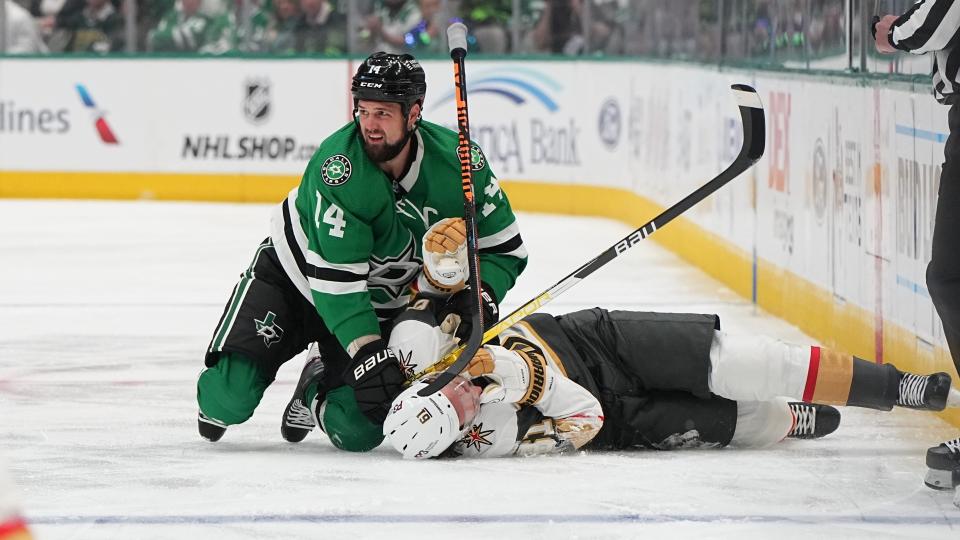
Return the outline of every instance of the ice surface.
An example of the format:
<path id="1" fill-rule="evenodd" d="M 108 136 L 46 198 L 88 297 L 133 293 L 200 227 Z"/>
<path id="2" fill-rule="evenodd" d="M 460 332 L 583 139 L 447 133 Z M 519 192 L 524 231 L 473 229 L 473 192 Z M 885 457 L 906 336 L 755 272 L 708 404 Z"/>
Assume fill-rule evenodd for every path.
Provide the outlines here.
<path id="1" fill-rule="evenodd" d="M 568 538 L 960 538 L 960 511 L 952 505 L 952 495 L 923 487 L 925 448 L 958 432 L 935 417 L 912 411 L 880 412 L 846 409 L 839 432 L 819 441 L 787 441 L 770 450 L 590 453 L 573 456 L 481 461 L 405 462 L 384 447 L 363 456 L 336 451 L 321 434 L 313 433 L 300 445 L 280 439 L 279 418 L 302 364 L 299 357 L 285 364 L 251 421 L 231 428 L 218 444 L 203 442 L 196 433 L 195 383 L 206 344 L 235 281 L 267 234 L 269 206 L 136 202 L 0 201 L 0 451 L 9 462 L 33 529 L 39 539 L 250 538 L 522 538 L 526 540 Z M 647 241 L 557 299 L 546 310 L 558 313 L 589 307 L 718 312 L 727 331 L 767 334 L 795 342 L 809 341 L 799 330 L 766 314 L 653 243 Z M 606 220 L 521 214 L 520 223 L 532 259 L 503 307 L 506 312 L 537 294 L 628 232 L 624 225 Z"/>

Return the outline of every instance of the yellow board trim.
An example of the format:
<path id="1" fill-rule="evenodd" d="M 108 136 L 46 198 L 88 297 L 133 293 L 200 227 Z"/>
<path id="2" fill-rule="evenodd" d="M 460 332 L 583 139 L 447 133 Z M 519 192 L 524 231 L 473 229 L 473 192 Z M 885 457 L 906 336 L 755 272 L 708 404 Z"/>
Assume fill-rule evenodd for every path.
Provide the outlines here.
<path id="1" fill-rule="evenodd" d="M 220 202 L 279 202 L 299 181 L 299 177 L 291 175 L 248 175 L 110 172 L 93 173 L 87 172 L 64 172 L 0 171 L 0 198 L 118 199 L 123 200 L 205 201 Z"/>
<path id="2" fill-rule="evenodd" d="M 115 173 L 0 171 L 0 198 L 138 199 L 231 202 L 279 202 L 300 180 L 295 175 L 142 173 L 128 172 Z M 763 260 L 757 260 L 757 303 L 765 310 L 796 325 L 824 345 L 868 359 L 876 358 L 875 317 L 873 313 L 838 300 L 828 291 L 792 273 Z M 639 226 L 661 212 L 662 207 L 626 189 L 592 186 L 519 181 L 502 181 L 514 208 L 520 211 L 604 217 Z M 752 296 L 753 261 L 750 253 L 680 217 L 652 237 L 656 241 L 747 298 Z M 925 342 L 906 329 L 885 321 L 883 330 L 884 359 L 905 370 L 923 373 L 942 371 L 955 374 L 948 350 Z M 951 423 L 960 426 L 960 410 L 941 414 Z"/>

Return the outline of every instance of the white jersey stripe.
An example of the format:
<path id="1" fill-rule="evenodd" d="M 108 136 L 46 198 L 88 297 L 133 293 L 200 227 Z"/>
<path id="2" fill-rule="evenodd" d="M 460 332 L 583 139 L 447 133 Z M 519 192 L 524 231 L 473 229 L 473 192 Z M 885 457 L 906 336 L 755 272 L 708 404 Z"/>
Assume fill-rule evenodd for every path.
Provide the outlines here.
<path id="1" fill-rule="evenodd" d="M 307 278 L 312 290 L 320 293 L 336 295 L 340 295 L 367 292 L 367 281 L 341 282 L 321 280 L 314 278 Z"/>
<path id="2" fill-rule="evenodd" d="M 326 260 L 319 254 L 311 250 L 306 250 L 306 260 L 308 264 L 321 268 L 343 271 L 361 275 L 366 275 L 369 271 L 369 262 L 359 263 L 333 263 Z"/>
<path id="3" fill-rule="evenodd" d="M 479 250 L 496 246 L 508 241 L 520 234 L 516 220 L 511 224 L 495 234 L 479 238 L 478 243 Z"/>

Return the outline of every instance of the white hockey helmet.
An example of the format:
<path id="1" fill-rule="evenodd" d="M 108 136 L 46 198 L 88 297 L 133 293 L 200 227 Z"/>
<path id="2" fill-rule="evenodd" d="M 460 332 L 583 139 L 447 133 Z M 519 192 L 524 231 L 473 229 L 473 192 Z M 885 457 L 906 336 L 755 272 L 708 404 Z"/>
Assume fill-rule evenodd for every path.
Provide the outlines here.
<path id="1" fill-rule="evenodd" d="M 463 426 L 473 420 L 479 410 L 481 389 L 462 376 L 458 376 L 436 393 L 423 397 L 417 394 L 433 379 L 434 375 L 428 375 L 414 383 L 394 399 L 390 410 L 383 424 L 383 434 L 405 459 L 425 459 L 438 456 L 459 439 Z"/>

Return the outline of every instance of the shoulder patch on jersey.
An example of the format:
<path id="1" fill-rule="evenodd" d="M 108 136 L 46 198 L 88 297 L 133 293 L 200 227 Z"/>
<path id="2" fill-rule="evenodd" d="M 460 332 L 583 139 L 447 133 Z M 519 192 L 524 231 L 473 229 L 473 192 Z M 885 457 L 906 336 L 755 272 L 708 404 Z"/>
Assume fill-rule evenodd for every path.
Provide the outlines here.
<path id="1" fill-rule="evenodd" d="M 471 144 L 470 153 L 471 151 L 471 169 L 474 171 L 478 171 L 482 169 L 485 165 L 485 157 L 477 144 Z"/>
<path id="2" fill-rule="evenodd" d="M 471 143 L 470 152 L 471 171 L 477 171 L 482 170 L 486 163 L 485 157 L 478 145 Z M 459 145 L 456 149 L 457 157 L 459 162 Z"/>
<path id="3" fill-rule="evenodd" d="M 347 182 L 351 176 L 352 170 L 352 165 L 349 159 L 344 154 L 337 154 L 327 158 L 323 163 L 321 167 L 321 175 L 324 183 L 331 186 L 338 186 Z"/>

